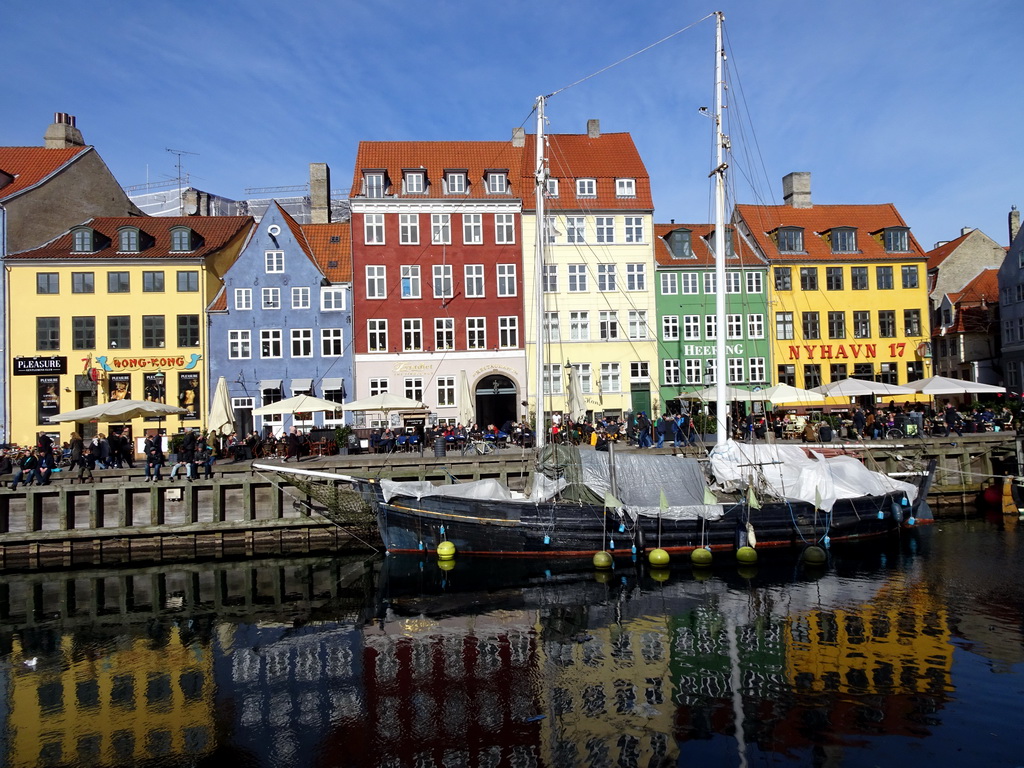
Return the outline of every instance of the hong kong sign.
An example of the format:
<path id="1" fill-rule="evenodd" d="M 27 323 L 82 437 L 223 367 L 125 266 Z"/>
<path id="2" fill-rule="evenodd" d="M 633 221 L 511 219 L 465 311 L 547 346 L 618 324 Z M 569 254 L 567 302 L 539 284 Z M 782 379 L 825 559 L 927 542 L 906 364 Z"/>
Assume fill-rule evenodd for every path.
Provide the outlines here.
<path id="1" fill-rule="evenodd" d="M 14 375 L 51 375 L 67 373 L 67 356 L 53 356 L 51 357 L 14 357 Z"/>

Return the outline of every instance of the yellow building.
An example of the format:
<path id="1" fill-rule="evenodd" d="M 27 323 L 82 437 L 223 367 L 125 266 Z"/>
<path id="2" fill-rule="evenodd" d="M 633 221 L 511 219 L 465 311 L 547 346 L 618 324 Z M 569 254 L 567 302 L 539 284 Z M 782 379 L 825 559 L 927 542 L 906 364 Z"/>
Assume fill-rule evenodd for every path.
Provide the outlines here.
<path id="1" fill-rule="evenodd" d="M 784 178 L 784 206 L 737 205 L 733 216 L 740 231 L 771 264 L 769 307 L 774 347 L 774 382 L 808 388 L 851 377 L 899 385 L 930 375 L 926 255 L 893 205 L 812 205 L 809 173 L 792 173 Z"/>
<path id="2" fill-rule="evenodd" d="M 150 637 L 139 637 L 97 659 L 77 648 L 71 635 L 61 638 L 61 663 L 51 665 L 46 659 L 26 658 L 16 637 L 10 657 L 22 660 L 11 668 L 9 699 L 7 765 L 29 767 L 43 765 L 134 765 L 144 761 L 177 756 L 180 764 L 197 760 L 217 747 L 214 719 L 214 680 L 212 655 L 195 643 L 184 645 L 178 629 L 171 627 L 167 641 L 157 646 Z"/>
<path id="3" fill-rule="evenodd" d="M 602 415 L 620 417 L 626 412 L 652 411 L 652 390 L 657 391 L 660 376 L 653 325 L 655 318 L 653 205 L 648 174 L 629 133 L 601 134 L 597 120 L 590 120 L 587 134 L 555 134 L 546 136 L 549 160 L 545 201 L 544 316 L 543 329 L 546 345 L 544 380 L 544 412 L 569 411 L 566 362 L 577 370 L 589 420 Z M 535 202 L 524 194 L 522 223 L 523 233 L 525 317 L 528 381 L 536 382 L 536 320 L 534 256 L 537 230 Z M 524 163 L 523 190 L 533 189 L 532 164 Z M 534 157 L 534 135 L 526 136 L 524 157 Z M 530 386 L 530 410 L 536 410 L 535 386 Z"/>
<path id="4" fill-rule="evenodd" d="M 8 255 L 5 261 L 5 303 L 8 313 L 7 391 L 5 440 L 23 445 L 34 444 L 38 432 L 46 432 L 57 442 L 67 441 L 73 430 L 85 437 L 108 428 L 94 423 L 50 423 L 49 418 L 59 413 L 115 399 L 154 400 L 184 407 L 189 413 L 162 421 L 131 421 L 131 437 L 138 440 L 147 428 L 162 427 L 170 434 L 188 426 L 204 427 L 209 393 L 206 373 L 207 327 L 204 310 L 222 286 L 221 277 L 240 251 L 253 225 L 252 217 L 113 217 L 91 219 L 39 248 Z"/>

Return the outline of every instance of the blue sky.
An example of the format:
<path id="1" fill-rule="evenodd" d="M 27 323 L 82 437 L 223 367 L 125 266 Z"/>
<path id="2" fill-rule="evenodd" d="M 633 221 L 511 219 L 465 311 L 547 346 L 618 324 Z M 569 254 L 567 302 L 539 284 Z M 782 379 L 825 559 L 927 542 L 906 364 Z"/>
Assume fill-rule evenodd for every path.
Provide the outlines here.
<path id="1" fill-rule="evenodd" d="M 143 3 L 6 0 L 0 8 L 7 66 L 0 89 L 0 144 L 38 145 L 54 111 L 69 112 L 124 186 L 174 177 L 176 159 L 166 148 L 197 152 L 182 159 L 194 185 L 225 197 L 242 198 L 244 188 L 304 184 L 310 162 L 328 162 L 335 190 L 348 188 L 358 140 L 503 140 L 529 118 L 535 95 L 556 90 L 720 9 L 725 11 L 730 70 L 736 202 L 781 202 L 781 177 L 793 170 L 810 171 L 816 203 L 895 203 L 926 250 L 973 225 L 1005 246 L 1009 206 L 1024 207 L 1020 36 L 1024 14 L 1021 0 L 934 0 L 930 2 L 801 0 L 754 2 L 520 0 L 512 4 L 487 0 L 408 0 L 227 3 L 191 0 Z M 696 111 L 712 101 L 713 22 L 709 19 L 648 52 L 553 98 L 548 107 L 551 132 L 583 132 L 588 118 L 600 118 L 603 132 L 631 132 L 652 177 L 657 221 L 710 221 L 711 122 Z"/>

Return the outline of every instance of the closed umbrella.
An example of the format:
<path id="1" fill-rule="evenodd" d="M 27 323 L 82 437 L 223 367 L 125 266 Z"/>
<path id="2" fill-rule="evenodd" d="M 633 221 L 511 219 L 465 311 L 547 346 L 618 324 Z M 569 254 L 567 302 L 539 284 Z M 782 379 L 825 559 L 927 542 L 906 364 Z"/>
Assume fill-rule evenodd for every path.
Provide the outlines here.
<path id="1" fill-rule="evenodd" d="M 576 422 L 584 421 L 586 417 L 586 405 L 582 391 L 578 367 L 570 366 L 569 389 L 567 400 L 567 409 L 569 417 Z"/>
<path id="2" fill-rule="evenodd" d="M 459 400 L 459 420 L 462 425 L 468 426 L 475 422 L 475 399 L 469 385 L 468 376 L 465 370 L 460 370 Z"/>
<path id="3" fill-rule="evenodd" d="M 212 400 L 211 406 L 208 416 L 208 428 L 210 432 L 225 435 L 234 431 L 233 414 L 226 379 L 222 376 L 218 381 Z"/>

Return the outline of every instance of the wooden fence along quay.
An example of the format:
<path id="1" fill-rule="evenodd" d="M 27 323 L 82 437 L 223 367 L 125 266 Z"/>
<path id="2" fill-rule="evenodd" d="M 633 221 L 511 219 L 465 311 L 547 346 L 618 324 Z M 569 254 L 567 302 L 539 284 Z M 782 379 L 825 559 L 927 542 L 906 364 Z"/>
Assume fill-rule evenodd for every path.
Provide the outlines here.
<path id="1" fill-rule="evenodd" d="M 202 560 L 226 560 L 294 554 L 322 554 L 380 547 L 376 529 L 367 513 L 360 522 L 331 520 L 311 498 L 280 476 L 256 472 L 247 462 L 218 463 L 214 480 L 144 482 L 141 471 L 97 470 L 95 484 L 70 484 L 71 473 L 55 474 L 51 485 L 14 491 L 0 489 L 0 571 L 88 567 Z M 861 457 L 870 467 L 894 474 L 914 472 L 935 458 L 937 467 L 932 501 L 939 517 L 945 505 L 971 503 L 981 489 L 1019 471 L 1020 440 L 1013 433 L 987 433 L 952 437 L 820 444 L 822 452 L 846 452 Z M 357 476 L 441 482 L 496 478 L 523 489 L 532 464 L 531 455 L 512 447 L 483 456 L 417 454 L 339 456 L 304 460 L 303 468 L 332 469 Z"/>

